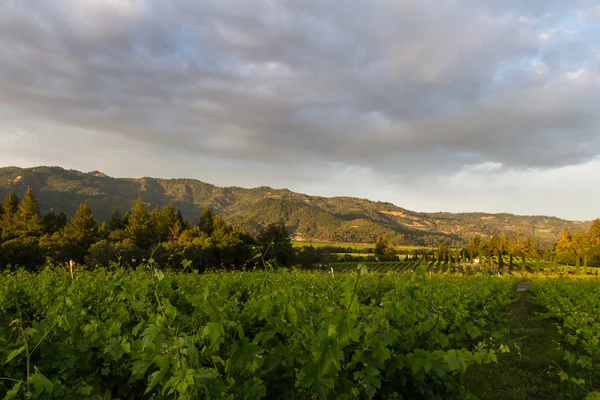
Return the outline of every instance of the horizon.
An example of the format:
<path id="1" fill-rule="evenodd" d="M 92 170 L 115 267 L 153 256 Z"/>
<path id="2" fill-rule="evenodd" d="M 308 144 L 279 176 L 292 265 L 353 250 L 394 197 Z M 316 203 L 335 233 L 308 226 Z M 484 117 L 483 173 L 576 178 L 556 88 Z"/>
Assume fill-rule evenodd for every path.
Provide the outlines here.
<path id="1" fill-rule="evenodd" d="M 600 174 L 600 5 L 593 0 L 506 2 L 492 0 L 351 2 L 335 0 L 326 3 L 301 0 L 281 4 L 263 0 L 190 1 L 100 0 L 50 2 L 9 0 L 0 6 L 0 165 L 57 165 L 80 171 L 97 170 L 111 176 L 205 179 L 216 186 L 277 187 L 324 197 L 355 197 L 391 203 L 417 212 L 481 213 L 552 216 L 572 221 L 590 221 L 599 218 Z"/>
<path id="2" fill-rule="evenodd" d="M 0 169 L 9 168 L 14 168 L 28 170 L 39 168 L 58 168 L 67 171 L 72 171 L 85 174 L 90 174 L 95 172 L 102 173 L 105 177 L 113 179 L 132 179 L 137 180 L 146 178 L 153 179 L 171 180 L 186 179 L 194 180 L 209 185 L 226 188 L 238 188 L 246 190 L 257 189 L 261 187 L 276 190 L 287 190 L 299 194 L 306 195 L 312 197 L 319 197 L 331 199 L 334 198 L 356 198 L 368 201 L 386 203 L 411 212 L 431 214 L 477 214 L 500 215 L 508 215 L 528 217 L 536 217 L 557 218 L 568 222 L 583 223 L 589 223 L 599 218 L 600 216 L 589 220 L 573 220 L 554 215 L 532 214 L 518 214 L 502 211 L 498 212 L 476 211 L 454 212 L 439 210 L 428 210 L 410 209 L 388 201 L 382 200 L 377 200 L 366 197 L 350 196 L 346 195 L 330 196 L 323 196 L 316 194 L 302 192 L 298 192 L 286 187 L 275 187 L 267 185 L 255 186 L 224 186 L 216 185 L 207 180 L 196 178 L 169 176 L 164 177 L 150 176 L 114 176 L 97 169 L 86 171 L 71 168 L 67 168 L 57 165 L 38 165 L 30 167 L 24 167 L 13 165 L 7 165 L 5 166 L 0 166 Z"/>

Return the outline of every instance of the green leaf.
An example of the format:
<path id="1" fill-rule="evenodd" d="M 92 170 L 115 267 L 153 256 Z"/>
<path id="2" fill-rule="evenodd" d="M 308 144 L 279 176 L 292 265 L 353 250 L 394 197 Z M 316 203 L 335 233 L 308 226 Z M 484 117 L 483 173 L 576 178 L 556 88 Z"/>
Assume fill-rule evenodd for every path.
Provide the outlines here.
<path id="1" fill-rule="evenodd" d="M 481 336 L 481 332 L 479 328 L 478 327 L 474 325 L 470 325 L 468 329 L 468 335 L 472 338 L 474 339 L 480 336 Z"/>
<path id="2" fill-rule="evenodd" d="M 5 362 L 5 364 L 11 361 L 11 360 L 19 355 L 25 350 L 25 346 L 23 346 L 18 349 L 12 351 L 8 356 Z"/>
<path id="3" fill-rule="evenodd" d="M 223 325 L 220 323 L 214 322 L 210 322 L 204 327 L 203 331 L 203 335 L 208 338 L 212 347 L 218 346 L 222 342 L 224 338 L 224 334 Z"/>
<path id="4" fill-rule="evenodd" d="M 559 375 L 561 381 L 565 381 L 569 380 L 569 375 L 563 371 L 562 370 L 558 372 L 558 376 Z"/>
<path id="5" fill-rule="evenodd" d="M 165 355 L 161 356 L 157 356 L 153 360 L 160 369 L 152 373 L 149 378 L 149 383 L 146 389 L 145 394 L 149 393 L 157 384 L 161 382 L 166 375 L 170 369 L 170 363 L 169 356 Z"/>
<path id="6" fill-rule="evenodd" d="M 269 315 L 272 306 L 271 299 L 267 298 L 262 298 L 257 304 L 259 308 L 258 317 L 259 321 L 264 319 Z"/>
<path id="7" fill-rule="evenodd" d="M 456 355 L 456 352 L 449 352 L 449 353 L 445 355 L 443 359 L 446 363 L 448 367 L 448 371 L 453 371 L 460 370 L 463 374 L 466 370 L 466 364 L 462 358 Z"/>
<path id="8" fill-rule="evenodd" d="M 152 364 L 153 362 L 150 360 L 137 360 L 133 362 L 132 367 L 132 377 L 136 379 L 138 379 L 142 378 L 145 374 L 147 370 Z"/>
<path id="9" fill-rule="evenodd" d="M 90 396 L 90 395 L 93 391 L 93 387 L 84 383 L 82 387 L 80 387 L 77 391 L 78 394 L 82 394 L 86 396 Z"/>
<path id="10" fill-rule="evenodd" d="M 591 367 L 593 364 L 592 360 L 590 357 L 586 356 L 582 356 L 578 358 L 577 364 L 585 368 Z"/>
<path id="11" fill-rule="evenodd" d="M 337 336 L 337 325 L 329 325 L 328 330 L 328 337 L 333 337 Z"/>
<path id="12" fill-rule="evenodd" d="M 151 326 L 145 329 L 142 334 L 142 351 L 146 348 L 153 342 L 157 335 L 161 332 L 161 328 L 155 325 L 151 325 Z"/>
<path id="13" fill-rule="evenodd" d="M 53 386 L 52 382 L 45 377 L 39 370 L 36 365 L 34 374 L 30 376 L 30 382 L 33 387 L 34 395 L 38 396 L 45 391 L 49 394 L 51 394 L 53 390 Z"/>
<path id="14" fill-rule="evenodd" d="M 286 316 L 288 320 L 293 326 L 297 326 L 297 312 L 296 310 L 291 303 L 288 303 L 286 311 Z"/>
<path id="15" fill-rule="evenodd" d="M 19 393 L 23 383 L 23 381 L 18 381 L 6 394 L 4 398 L 4 400 L 12 400 L 16 398 Z"/>

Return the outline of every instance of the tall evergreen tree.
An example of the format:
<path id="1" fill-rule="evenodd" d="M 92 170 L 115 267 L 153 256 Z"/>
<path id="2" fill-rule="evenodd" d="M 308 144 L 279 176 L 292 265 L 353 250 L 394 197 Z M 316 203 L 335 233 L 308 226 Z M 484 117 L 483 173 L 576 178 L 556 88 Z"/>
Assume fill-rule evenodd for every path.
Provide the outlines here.
<path id="1" fill-rule="evenodd" d="M 107 228 L 111 231 L 119 230 L 120 229 L 124 229 L 126 224 L 125 225 L 124 217 L 123 217 L 118 209 L 115 209 L 115 210 L 111 216 L 107 224 Z"/>
<path id="2" fill-rule="evenodd" d="M 98 226 L 92 211 L 85 200 L 84 202 L 80 204 L 73 217 L 65 228 L 65 235 L 70 239 L 82 243 L 87 243 L 91 244 L 96 237 L 98 232 Z"/>
<path id="3" fill-rule="evenodd" d="M 259 233 L 257 239 L 261 243 L 266 254 L 273 255 L 279 264 L 289 266 L 292 260 L 293 250 L 292 242 L 284 222 L 282 221 L 279 223 L 270 225 Z M 215 217 L 215 230 L 219 231 L 223 229 L 219 226 L 224 223 L 220 217 Z"/>
<path id="4" fill-rule="evenodd" d="M 42 218 L 42 222 L 43 232 L 47 234 L 52 234 L 59 231 L 65 227 L 67 223 L 67 219 L 66 215 L 62 212 L 58 214 L 55 213 L 53 209 L 50 209 L 48 213 L 45 214 Z"/>
<path id="5" fill-rule="evenodd" d="M 600 219 L 595 219 L 597 220 L 594 220 L 588 232 L 588 241 L 591 246 L 593 246 L 600 245 Z"/>
<path id="6" fill-rule="evenodd" d="M 92 212 L 85 200 L 78 208 L 71 220 L 67 224 L 58 236 L 60 241 L 57 245 L 60 249 L 58 252 L 61 261 L 66 261 L 73 260 L 80 263 L 84 262 L 84 258 L 88 250 L 93 243 L 98 240 L 98 227 Z"/>
<path id="7" fill-rule="evenodd" d="M 152 244 L 152 231 L 151 227 L 150 214 L 146 205 L 141 196 L 136 202 L 129 214 L 128 221 L 125 231 L 127 236 L 135 242 L 135 244 L 143 248 L 146 248 Z"/>
<path id="8" fill-rule="evenodd" d="M 31 188 L 29 187 L 26 192 L 18 207 L 17 218 L 17 223 L 19 234 L 26 236 L 35 236 L 41 234 L 42 228 L 40 210 L 40 206 Z"/>
<path id="9" fill-rule="evenodd" d="M 555 246 L 555 251 L 558 262 L 562 263 L 575 264 L 575 253 L 576 253 L 573 241 L 573 237 L 568 228 L 564 228 Z"/>
<path id="10" fill-rule="evenodd" d="M 173 240 L 177 238 L 183 229 L 183 227 L 178 217 L 177 212 L 175 208 L 172 203 L 168 203 L 160 212 L 158 222 L 158 226 L 154 229 L 160 234 L 159 241 L 164 241 Z"/>
<path id="11" fill-rule="evenodd" d="M 206 207 L 203 211 L 199 220 L 199 221 L 198 225 L 200 230 L 205 233 L 209 236 L 213 234 L 214 228 L 214 218 L 210 208 Z"/>
<path id="12" fill-rule="evenodd" d="M 12 239 L 17 236 L 17 231 L 16 220 L 17 212 L 19 204 L 19 200 L 17 196 L 13 193 L 6 196 L 3 203 L 1 207 L 2 211 L 2 219 L 0 220 L 1 236 L 2 240 L 5 241 Z"/>

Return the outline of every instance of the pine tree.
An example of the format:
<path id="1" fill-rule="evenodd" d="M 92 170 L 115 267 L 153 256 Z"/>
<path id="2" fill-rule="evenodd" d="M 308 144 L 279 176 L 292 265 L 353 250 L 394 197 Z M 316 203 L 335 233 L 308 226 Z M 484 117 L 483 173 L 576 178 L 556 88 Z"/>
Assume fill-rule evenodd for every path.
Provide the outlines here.
<path id="1" fill-rule="evenodd" d="M 19 200 L 17 196 L 13 193 L 6 196 L 1 208 L 2 210 L 2 219 L 0 220 L 1 236 L 2 240 L 5 241 L 15 238 L 18 230 L 16 224 L 16 218 L 19 204 Z"/>
<path id="2" fill-rule="evenodd" d="M 555 253 L 556 251 L 556 256 L 560 258 L 562 262 L 566 262 L 575 261 L 574 256 L 575 250 L 573 246 L 573 237 L 567 227 L 561 233 L 556 244 Z"/>
<path id="3" fill-rule="evenodd" d="M 137 245 L 143 248 L 148 248 L 152 242 L 152 234 L 150 216 L 146 205 L 143 200 L 139 198 L 132 209 L 129 214 L 128 221 L 125 231 L 128 238 L 132 239 L 135 243 Z"/>
<path id="4" fill-rule="evenodd" d="M 151 215 L 151 222 L 154 234 L 155 242 L 161 242 L 168 241 L 178 237 L 182 229 L 176 210 L 172 203 L 170 203 L 161 210 L 157 208 L 154 209 Z"/>
<path id="5" fill-rule="evenodd" d="M 214 228 L 214 218 L 212 213 L 210 209 L 209 208 L 205 208 L 202 213 L 198 224 L 200 230 L 205 233 L 209 236 L 213 234 Z"/>
<path id="6" fill-rule="evenodd" d="M 163 241 L 164 237 L 161 231 L 160 210 L 158 206 L 155 206 L 150 213 L 150 229 L 151 231 L 152 243 L 159 243 Z"/>
<path id="7" fill-rule="evenodd" d="M 28 188 L 18 207 L 17 218 L 17 225 L 19 233 L 24 236 L 36 236 L 42 233 L 42 228 L 40 210 L 40 206 L 36 199 L 32 189 Z"/>
<path id="8" fill-rule="evenodd" d="M 97 235 L 98 231 L 98 226 L 92 211 L 85 200 L 84 202 L 80 204 L 73 217 L 65 228 L 65 236 L 69 239 L 88 246 L 93 242 Z"/>
<path id="9" fill-rule="evenodd" d="M 43 232 L 47 234 L 52 234 L 59 231 L 65 227 L 67 222 L 67 218 L 65 214 L 61 212 L 60 214 L 56 214 L 53 209 L 50 209 L 48 213 L 43 216 L 42 221 Z"/>
<path id="10" fill-rule="evenodd" d="M 262 244 L 265 254 L 272 255 L 279 264 L 288 266 L 291 264 L 293 253 L 293 245 L 284 222 L 280 220 L 280 223 L 270 225 L 259 233 L 257 237 L 258 241 Z M 215 235 L 225 229 L 221 226 L 225 222 L 218 216 L 214 218 Z M 228 230 L 232 231 L 229 227 Z"/>
<path id="11" fill-rule="evenodd" d="M 180 234 L 183 229 L 183 226 L 178 217 L 176 209 L 171 202 L 161 210 L 160 218 L 163 231 L 161 232 L 164 236 L 164 240 L 174 240 L 178 238 Z"/>
<path id="12" fill-rule="evenodd" d="M 597 220 L 594 220 L 588 232 L 588 242 L 589 242 L 591 246 L 600 245 L 600 219 L 595 219 Z"/>
<path id="13" fill-rule="evenodd" d="M 107 224 L 107 227 L 111 232 L 125 228 L 125 224 L 124 219 L 119 210 L 115 208 L 115 210 L 111 216 Z"/>

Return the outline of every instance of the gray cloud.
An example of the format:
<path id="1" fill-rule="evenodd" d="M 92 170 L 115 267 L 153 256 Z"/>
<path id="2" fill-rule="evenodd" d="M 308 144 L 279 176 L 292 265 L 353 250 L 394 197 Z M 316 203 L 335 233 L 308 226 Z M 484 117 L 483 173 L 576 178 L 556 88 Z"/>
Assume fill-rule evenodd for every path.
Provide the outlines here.
<path id="1" fill-rule="evenodd" d="M 368 2 L 295 0 L 284 2 L 233 0 L 223 1 L 63 0 L 6 1 L 0 4 L 0 106 L 7 118 L 0 125 L 0 132 L 21 131 L 21 140 L 64 141 L 68 129 L 80 129 L 101 147 L 116 143 L 128 148 L 162 149 L 166 154 L 236 162 L 236 166 L 251 165 L 287 169 L 306 164 L 317 170 L 341 165 L 406 180 L 459 173 L 465 166 L 494 162 L 508 169 L 550 169 L 589 162 L 600 154 L 600 45 L 600 30 L 593 21 L 599 9 L 593 1 L 491 1 L 467 0 L 446 2 L 373 0 Z M 52 130 L 33 132 L 23 120 L 47 121 Z"/>

